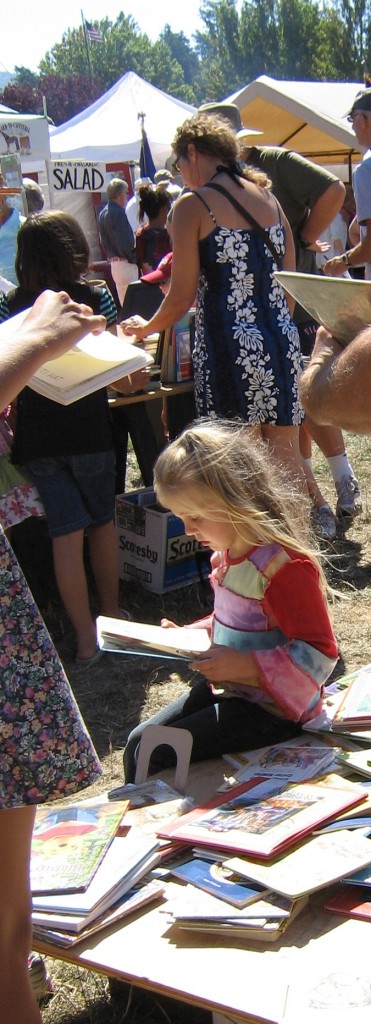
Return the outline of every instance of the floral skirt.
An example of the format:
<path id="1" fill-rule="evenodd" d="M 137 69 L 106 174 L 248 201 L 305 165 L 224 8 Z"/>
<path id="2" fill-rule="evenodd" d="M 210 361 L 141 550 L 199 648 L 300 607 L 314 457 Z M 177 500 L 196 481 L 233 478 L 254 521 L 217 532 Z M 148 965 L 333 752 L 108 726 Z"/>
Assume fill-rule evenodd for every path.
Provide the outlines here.
<path id="1" fill-rule="evenodd" d="M 9 455 L 1 455 L 0 460 L 0 522 L 4 530 L 8 529 L 27 518 L 31 516 L 41 517 L 45 515 L 44 509 L 36 488 L 33 484 L 18 467 L 12 464 Z"/>
<path id="2" fill-rule="evenodd" d="M 98 778 L 102 770 L 60 661 L 13 552 L 4 534 L 0 531 L 0 808 L 18 807 L 67 796 L 89 785 Z"/>

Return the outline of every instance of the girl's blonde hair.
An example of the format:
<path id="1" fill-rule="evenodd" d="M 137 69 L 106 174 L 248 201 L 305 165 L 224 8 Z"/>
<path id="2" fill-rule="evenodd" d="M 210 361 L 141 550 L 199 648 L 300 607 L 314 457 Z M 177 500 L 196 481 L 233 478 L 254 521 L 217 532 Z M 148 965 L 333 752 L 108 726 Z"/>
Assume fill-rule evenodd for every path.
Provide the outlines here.
<path id="1" fill-rule="evenodd" d="M 297 490 L 270 455 L 267 444 L 252 437 L 249 428 L 244 424 L 236 421 L 201 419 L 192 424 L 160 454 L 155 466 L 154 483 L 160 500 L 171 508 L 172 499 L 181 492 L 182 508 L 185 513 L 231 523 L 248 545 L 263 545 L 275 543 L 307 556 L 318 567 L 323 593 L 328 590 L 317 549 L 311 545 L 309 537 L 309 512 L 302 491 Z"/>

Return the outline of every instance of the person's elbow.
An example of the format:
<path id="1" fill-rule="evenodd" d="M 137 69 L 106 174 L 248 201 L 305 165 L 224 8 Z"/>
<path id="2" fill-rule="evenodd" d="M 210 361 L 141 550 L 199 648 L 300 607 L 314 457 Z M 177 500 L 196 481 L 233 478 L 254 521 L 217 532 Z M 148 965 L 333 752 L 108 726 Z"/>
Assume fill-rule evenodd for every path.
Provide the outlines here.
<path id="1" fill-rule="evenodd" d="M 325 193 L 328 209 L 332 211 L 332 219 L 341 209 L 344 203 L 346 192 L 345 185 L 340 180 L 336 180 L 329 186 Z"/>

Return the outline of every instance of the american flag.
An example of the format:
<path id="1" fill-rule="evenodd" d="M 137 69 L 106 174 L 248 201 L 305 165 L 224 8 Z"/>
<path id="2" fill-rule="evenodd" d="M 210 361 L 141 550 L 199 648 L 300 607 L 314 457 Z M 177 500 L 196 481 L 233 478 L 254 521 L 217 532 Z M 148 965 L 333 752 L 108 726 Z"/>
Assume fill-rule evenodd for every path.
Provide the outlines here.
<path id="1" fill-rule="evenodd" d="M 90 42 L 104 42 L 103 36 L 97 27 L 92 24 L 84 19 L 85 33 Z"/>

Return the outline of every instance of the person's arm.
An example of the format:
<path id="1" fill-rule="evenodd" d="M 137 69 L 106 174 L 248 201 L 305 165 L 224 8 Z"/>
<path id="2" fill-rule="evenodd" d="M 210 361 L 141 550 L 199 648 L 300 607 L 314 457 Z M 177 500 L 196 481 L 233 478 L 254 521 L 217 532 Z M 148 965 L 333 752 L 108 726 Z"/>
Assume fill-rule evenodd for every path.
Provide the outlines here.
<path id="1" fill-rule="evenodd" d="M 129 334 L 135 333 L 140 340 L 150 334 L 164 330 L 178 321 L 189 309 L 195 300 L 200 270 L 198 245 L 201 214 L 202 209 L 200 201 L 190 193 L 178 199 L 174 208 L 172 227 L 173 252 L 170 290 L 155 315 L 146 323 L 140 323 L 141 318 L 133 316 L 122 322 L 125 332 Z"/>
<path id="2" fill-rule="evenodd" d="M 282 210 L 282 220 L 285 230 L 285 254 L 282 263 L 282 269 L 286 271 L 296 271 L 296 258 L 294 241 L 292 231 L 288 221 Z M 293 315 L 295 304 L 295 300 L 287 291 L 285 294 L 286 302 L 291 316 Z"/>
<path id="3" fill-rule="evenodd" d="M 371 433 L 371 327 L 366 328 L 352 340 L 344 350 L 323 327 L 318 330 L 311 360 L 300 381 L 300 394 L 302 403 L 307 413 L 316 423 L 341 427 L 360 433 Z"/>
<path id="4" fill-rule="evenodd" d="M 344 184 L 339 180 L 335 180 L 329 184 L 325 190 L 313 204 L 311 208 L 307 219 L 305 223 L 302 227 L 300 237 L 310 244 L 306 247 L 316 250 L 318 240 L 343 205 L 346 192 Z"/>
<path id="5" fill-rule="evenodd" d="M 3 340 L 0 349 L 0 410 L 8 405 L 22 389 L 36 371 L 44 362 L 54 359 L 66 352 L 91 331 L 99 334 L 106 328 L 106 320 L 104 316 L 94 315 L 90 307 L 75 302 L 64 292 L 45 291 L 38 298 L 22 324 L 14 329 L 14 335 Z"/>
<path id="6" fill-rule="evenodd" d="M 348 237 L 351 247 L 356 247 L 360 241 L 360 229 L 357 217 L 355 215 L 353 219 L 350 223 L 348 229 Z"/>
<path id="7" fill-rule="evenodd" d="M 371 218 L 364 222 L 366 229 L 366 235 L 352 248 L 347 251 L 347 262 L 345 265 L 342 255 L 334 257 L 332 260 L 327 261 L 323 269 L 326 276 L 337 276 L 343 273 L 345 268 L 350 267 L 361 266 L 371 260 Z"/>

